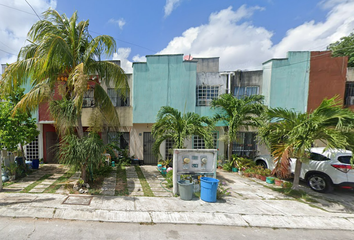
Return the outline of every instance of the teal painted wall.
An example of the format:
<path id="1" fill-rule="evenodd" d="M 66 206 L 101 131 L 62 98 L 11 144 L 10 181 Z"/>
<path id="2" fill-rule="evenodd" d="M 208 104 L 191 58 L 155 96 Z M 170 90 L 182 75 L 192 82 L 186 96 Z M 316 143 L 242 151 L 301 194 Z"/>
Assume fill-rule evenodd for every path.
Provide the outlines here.
<path id="1" fill-rule="evenodd" d="M 170 106 L 177 109 L 182 112 L 194 112 L 196 104 L 196 71 L 197 63 L 192 61 L 183 61 L 183 54 L 178 54 L 174 55 L 151 55 L 146 57 L 147 59 L 146 63 L 133 63 L 133 99 L 132 103 L 133 109 L 133 123 L 154 123 L 156 120 L 156 115 L 162 106 Z"/>
<path id="2" fill-rule="evenodd" d="M 278 107 L 290 109 L 301 112 L 306 112 L 307 108 L 309 85 L 310 52 L 306 51 L 302 52 L 288 52 L 288 57 L 285 59 L 272 59 L 264 63 L 263 64 L 263 92 L 262 94 L 266 96 L 266 103 L 268 106 L 273 108 Z"/>
<path id="3" fill-rule="evenodd" d="M 26 84 L 22 85 L 21 87 L 25 89 L 24 92 L 24 94 L 28 93 L 32 88 L 32 86 L 30 82 L 30 80 L 28 80 Z M 31 112 L 32 118 L 36 118 L 36 122 L 38 123 L 38 118 L 39 120 L 38 113 L 38 107 L 37 109 Z"/>

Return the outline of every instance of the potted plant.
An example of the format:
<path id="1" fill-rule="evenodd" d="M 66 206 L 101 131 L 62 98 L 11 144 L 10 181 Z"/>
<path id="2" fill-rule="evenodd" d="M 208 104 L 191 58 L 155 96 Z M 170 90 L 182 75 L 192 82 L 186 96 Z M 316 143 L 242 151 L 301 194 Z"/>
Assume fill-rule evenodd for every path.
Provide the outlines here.
<path id="1" fill-rule="evenodd" d="M 9 166 L 5 167 L 9 174 L 8 173 L 9 177 L 10 182 L 11 181 L 15 180 L 16 174 L 18 168 L 17 164 L 13 162 L 13 164 L 12 162 Z"/>
<path id="2" fill-rule="evenodd" d="M 283 186 L 283 181 L 281 179 L 277 178 L 275 178 L 274 181 L 275 185 L 278 186 Z"/>

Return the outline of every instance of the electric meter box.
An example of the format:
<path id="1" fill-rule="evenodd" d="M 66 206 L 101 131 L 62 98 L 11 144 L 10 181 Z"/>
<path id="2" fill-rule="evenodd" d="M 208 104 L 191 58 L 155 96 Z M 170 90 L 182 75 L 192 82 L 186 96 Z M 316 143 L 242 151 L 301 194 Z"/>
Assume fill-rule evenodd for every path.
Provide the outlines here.
<path id="1" fill-rule="evenodd" d="M 217 156 L 217 149 L 174 149 L 173 154 L 173 193 L 177 195 L 177 182 L 181 175 L 200 175 L 212 177 L 216 178 Z"/>

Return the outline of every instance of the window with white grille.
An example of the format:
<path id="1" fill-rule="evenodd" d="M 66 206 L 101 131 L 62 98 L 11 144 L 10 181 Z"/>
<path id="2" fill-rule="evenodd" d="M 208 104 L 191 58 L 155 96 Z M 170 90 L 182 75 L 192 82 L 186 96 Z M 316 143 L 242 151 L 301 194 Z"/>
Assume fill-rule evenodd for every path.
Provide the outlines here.
<path id="1" fill-rule="evenodd" d="M 116 89 L 112 88 L 108 88 L 107 91 L 108 94 L 112 102 L 115 107 L 128 106 L 130 106 L 129 95 L 129 93 L 128 89 L 125 95 L 126 96 L 122 96 Z"/>
<path id="2" fill-rule="evenodd" d="M 219 94 L 219 86 L 201 85 L 200 85 L 196 87 L 196 105 L 199 106 L 209 106 L 211 101 L 214 99 L 218 98 Z"/>
<path id="3" fill-rule="evenodd" d="M 28 160 L 39 159 L 39 152 L 38 135 L 32 142 L 26 145 L 26 157 Z"/>
<path id="4" fill-rule="evenodd" d="M 165 159 L 173 159 L 173 147 L 174 141 L 171 139 L 166 139 L 165 150 Z"/>
<path id="5" fill-rule="evenodd" d="M 203 138 L 197 135 L 194 135 L 193 140 L 193 149 L 205 149 L 205 142 Z M 217 132 L 213 132 L 212 134 L 214 143 L 214 149 L 217 149 Z"/>

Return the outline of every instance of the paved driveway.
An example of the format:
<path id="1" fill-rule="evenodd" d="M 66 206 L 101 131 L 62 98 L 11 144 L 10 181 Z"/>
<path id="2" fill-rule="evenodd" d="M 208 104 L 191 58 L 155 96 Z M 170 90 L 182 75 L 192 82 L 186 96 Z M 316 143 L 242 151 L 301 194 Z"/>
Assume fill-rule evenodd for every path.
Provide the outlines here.
<path id="1" fill-rule="evenodd" d="M 222 170 L 217 170 L 217 178 L 222 181 L 226 182 L 226 186 L 231 188 L 232 196 L 239 199 L 269 200 L 288 199 L 292 198 L 280 193 L 268 188 L 269 184 L 254 178 L 248 178 L 240 175 L 236 173 L 227 172 Z M 318 193 L 310 189 L 305 183 L 301 183 L 300 189 L 319 202 L 310 204 L 317 206 L 330 212 L 337 213 L 354 213 L 354 190 L 336 189 L 331 193 Z"/>

